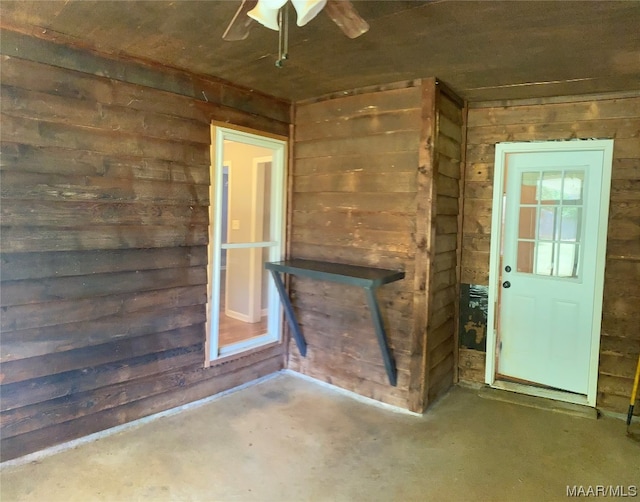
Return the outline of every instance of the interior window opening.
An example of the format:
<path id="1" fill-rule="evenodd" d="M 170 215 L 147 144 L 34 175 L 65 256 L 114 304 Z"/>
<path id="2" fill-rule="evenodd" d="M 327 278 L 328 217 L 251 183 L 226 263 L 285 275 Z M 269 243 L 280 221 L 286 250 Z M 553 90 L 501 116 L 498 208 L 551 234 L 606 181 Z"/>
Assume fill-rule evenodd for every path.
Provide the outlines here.
<path id="1" fill-rule="evenodd" d="M 208 348 L 210 361 L 257 347 L 279 341 L 281 330 L 280 304 L 276 290 L 264 266 L 265 262 L 282 260 L 284 247 L 284 224 L 283 226 L 286 141 L 221 127 L 213 126 L 212 131 L 212 153 L 209 270 Z"/>

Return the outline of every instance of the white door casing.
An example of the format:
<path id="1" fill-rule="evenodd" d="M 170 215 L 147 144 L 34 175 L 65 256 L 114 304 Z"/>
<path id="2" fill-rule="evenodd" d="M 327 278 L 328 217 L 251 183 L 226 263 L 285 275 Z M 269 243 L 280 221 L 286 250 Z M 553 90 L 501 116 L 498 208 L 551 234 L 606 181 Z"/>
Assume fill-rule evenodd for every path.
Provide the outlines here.
<path id="1" fill-rule="evenodd" d="M 494 386 L 595 406 L 607 225 L 613 140 L 577 141 L 526 143 L 500 143 L 496 148 L 489 295 L 486 382 Z"/>
<path id="2" fill-rule="evenodd" d="M 270 283 L 265 289 L 268 297 L 267 306 L 267 328 L 265 334 L 246 341 L 223 347 L 219 347 L 218 332 L 220 314 L 221 250 L 226 249 L 228 253 L 243 252 L 257 259 L 248 264 L 249 271 L 255 280 L 252 288 L 257 295 L 262 291 L 261 282 L 262 255 L 269 261 L 278 261 L 284 258 L 285 215 L 286 141 L 239 130 L 212 125 L 212 174 L 210 194 L 209 260 L 208 273 L 209 291 L 208 295 L 207 338 L 207 357 L 205 364 L 216 359 L 245 351 L 255 347 L 278 341 L 281 336 L 280 300 L 274 284 Z M 270 190 L 269 229 L 267 237 L 261 221 L 256 218 L 250 218 L 248 223 L 251 229 L 251 236 L 245 241 L 232 241 L 223 243 L 221 218 L 222 212 L 224 159 L 225 143 L 240 143 L 270 150 L 271 173 L 269 187 L 264 186 L 264 173 L 255 173 L 260 163 L 256 162 L 252 167 L 253 179 L 250 191 L 252 214 L 258 214 L 264 197 L 261 190 Z M 245 321 L 252 322 L 261 317 L 261 306 L 258 301 L 252 300 L 251 308 L 252 316 Z M 233 220 L 228 228 L 233 231 Z M 229 274 L 229 263 L 227 263 L 227 278 Z M 267 159 L 257 159 L 262 161 L 262 166 Z M 253 263 L 259 259 L 261 263 Z"/>

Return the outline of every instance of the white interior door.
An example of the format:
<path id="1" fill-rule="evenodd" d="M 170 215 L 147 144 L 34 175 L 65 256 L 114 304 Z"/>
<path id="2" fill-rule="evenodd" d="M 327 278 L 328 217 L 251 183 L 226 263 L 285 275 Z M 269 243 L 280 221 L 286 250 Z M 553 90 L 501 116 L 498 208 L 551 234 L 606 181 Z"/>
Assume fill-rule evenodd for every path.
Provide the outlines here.
<path id="1" fill-rule="evenodd" d="M 609 193 L 611 152 L 601 148 L 584 149 L 576 146 L 590 142 L 565 142 L 546 145 L 541 151 L 529 144 L 520 151 L 506 151 L 512 143 L 498 149 L 503 165 L 501 170 L 504 181 L 502 185 L 503 221 L 498 223 L 498 231 L 502 236 L 500 249 L 493 249 L 494 292 L 493 305 L 497 305 L 493 323 L 496 328 L 494 345 L 495 365 L 491 379 L 507 379 L 524 384 L 541 386 L 587 396 L 596 378 L 604 265 L 604 244 Z"/>

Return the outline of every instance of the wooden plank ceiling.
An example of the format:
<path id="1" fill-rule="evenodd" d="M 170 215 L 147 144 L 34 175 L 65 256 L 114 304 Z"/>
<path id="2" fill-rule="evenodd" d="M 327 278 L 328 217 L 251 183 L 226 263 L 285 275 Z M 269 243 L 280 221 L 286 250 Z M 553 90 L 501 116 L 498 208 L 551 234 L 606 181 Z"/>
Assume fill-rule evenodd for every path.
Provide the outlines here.
<path id="1" fill-rule="evenodd" d="M 255 90 L 295 101 L 349 89 L 422 77 L 437 76 L 470 101 L 537 97 L 595 92 L 640 90 L 640 2 L 586 1 L 582 2 L 406 1 L 355 1 L 356 9 L 371 25 L 370 31 L 357 39 L 347 39 L 323 12 L 303 28 L 291 25 L 289 59 L 281 70 L 273 66 L 277 55 L 277 33 L 254 23 L 249 38 L 243 41 L 227 42 L 220 38 L 239 5 L 239 0 L 181 1 L 1 1 L 0 22 L 3 26 L 92 48 L 111 54 L 126 55 L 225 79 Z"/>

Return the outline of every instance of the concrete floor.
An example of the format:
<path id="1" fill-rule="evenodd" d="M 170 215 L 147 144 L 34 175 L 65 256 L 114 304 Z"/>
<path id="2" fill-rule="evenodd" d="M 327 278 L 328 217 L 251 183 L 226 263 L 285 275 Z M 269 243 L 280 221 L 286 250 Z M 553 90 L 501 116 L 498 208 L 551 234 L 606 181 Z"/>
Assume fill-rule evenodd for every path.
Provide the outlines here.
<path id="1" fill-rule="evenodd" d="M 290 501 L 344 501 L 565 500 L 567 485 L 639 486 L 640 482 L 640 444 L 625 436 L 625 421 L 609 418 L 589 419 L 482 398 L 472 389 L 455 388 L 421 418 L 364 403 L 328 387 L 283 372 L 274 377 L 204 405 L 175 414 L 21 466 L 4 466 L 1 473 L 1 502 L 18 501 Z"/>

